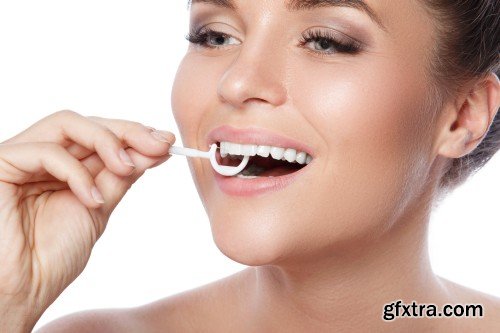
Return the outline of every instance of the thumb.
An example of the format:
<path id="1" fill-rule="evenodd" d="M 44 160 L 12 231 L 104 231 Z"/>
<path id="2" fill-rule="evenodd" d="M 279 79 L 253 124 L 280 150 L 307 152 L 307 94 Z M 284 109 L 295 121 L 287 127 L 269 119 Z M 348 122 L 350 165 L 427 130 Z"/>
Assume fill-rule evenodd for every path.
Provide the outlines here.
<path id="1" fill-rule="evenodd" d="M 97 209 L 104 218 L 104 221 L 107 221 L 112 212 L 133 184 L 144 174 L 146 170 L 154 167 L 168 160 L 172 156 L 168 154 L 158 157 L 146 156 L 139 153 L 134 148 L 127 148 L 126 150 L 136 167 L 133 173 L 127 176 L 118 176 L 105 167 L 95 178 L 95 182 L 104 197 L 104 203 Z M 176 141 L 172 139 L 172 145 Z"/>

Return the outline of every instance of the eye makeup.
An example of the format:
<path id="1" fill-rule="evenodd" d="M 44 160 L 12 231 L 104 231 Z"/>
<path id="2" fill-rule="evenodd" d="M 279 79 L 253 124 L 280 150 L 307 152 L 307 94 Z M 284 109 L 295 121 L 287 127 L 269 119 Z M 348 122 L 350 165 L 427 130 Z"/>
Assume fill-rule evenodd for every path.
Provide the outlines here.
<path id="1" fill-rule="evenodd" d="M 334 29 L 320 28 L 313 28 L 302 33 L 297 45 L 315 53 L 326 56 L 338 53 L 351 54 L 358 54 L 362 49 L 362 43 L 339 32 L 334 32 Z M 218 31 L 209 27 L 204 26 L 200 28 L 192 28 L 185 37 L 189 42 L 206 48 L 215 49 L 228 45 L 226 42 L 232 39 L 238 40 L 229 34 Z M 312 45 L 312 47 L 307 47 Z"/>

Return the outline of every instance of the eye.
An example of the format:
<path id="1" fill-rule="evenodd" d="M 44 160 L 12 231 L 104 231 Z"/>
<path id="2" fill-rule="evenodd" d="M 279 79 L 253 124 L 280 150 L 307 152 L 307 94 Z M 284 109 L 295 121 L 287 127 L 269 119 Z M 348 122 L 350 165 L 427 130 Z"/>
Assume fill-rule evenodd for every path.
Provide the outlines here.
<path id="1" fill-rule="evenodd" d="M 199 45 L 203 47 L 210 48 L 219 48 L 230 45 L 238 45 L 242 43 L 239 40 L 227 34 L 208 28 L 203 28 L 201 29 L 191 30 L 185 38 L 191 43 Z"/>
<path id="2" fill-rule="evenodd" d="M 302 38 L 299 43 L 299 46 L 306 47 L 313 52 L 324 55 L 328 55 L 336 53 L 356 54 L 360 52 L 362 46 L 361 43 L 346 36 L 340 37 L 330 31 L 312 30 L 302 33 Z"/>
<path id="3" fill-rule="evenodd" d="M 317 54 L 326 55 L 330 55 L 336 53 L 354 54 L 359 53 L 362 47 L 361 43 L 340 33 L 335 34 L 331 31 L 311 30 L 302 34 L 302 37 L 299 43 L 299 46 L 306 47 Z M 191 43 L 199 45 L 206 48 L 216 49 L 231 45 L 238 45 L 242 43 L 239 40 L 225 33 L 208 28 L 192 29 L 185 38 Z M 342 37 L 337 36 L 342 34 Z"/>

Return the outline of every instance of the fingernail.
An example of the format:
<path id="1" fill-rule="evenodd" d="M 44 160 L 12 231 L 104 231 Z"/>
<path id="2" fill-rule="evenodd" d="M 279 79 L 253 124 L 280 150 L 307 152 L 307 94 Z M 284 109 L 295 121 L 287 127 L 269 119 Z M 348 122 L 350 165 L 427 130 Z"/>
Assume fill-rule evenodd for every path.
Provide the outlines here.
<path id="1" fill-rule="evenodd" d="M 100 204 L 104 203 L 104 199 L 102 194 L 101 193 L 98 189 L 97 187 L 93 186 L 91 189 L 91 194 L 93 198 L 96 202 Z"/>
<path id="2" fill-rule="evenodd" d="M 159 141 L 169 143 L 171 146 L 172 144 L 172 138 L 171 140 L 172 134 L 165 131 L 156 130 L 152 132 L 151 133 L 151 134 L 155 139 Z"/>
<path id="3" fill-rule="evenodd" d="M 135 165 L 132 161 L 130 157 L 124 149 L 122 148 L 119 152 L 119 156 L 123 163 L 128 166 L 135 167 Z"/>

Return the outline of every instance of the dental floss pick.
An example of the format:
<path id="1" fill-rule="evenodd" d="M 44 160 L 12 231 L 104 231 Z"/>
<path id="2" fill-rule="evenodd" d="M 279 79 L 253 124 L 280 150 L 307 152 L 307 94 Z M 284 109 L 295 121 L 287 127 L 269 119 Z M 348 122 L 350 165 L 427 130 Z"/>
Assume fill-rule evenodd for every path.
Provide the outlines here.
<path id="1" fill-rule="evenodd" d="M 169 150 L 170 154 L 182 155 L 188 157 L 194 157 L 205 158 L 210 159 L 211 164 L 214 170 L 220 174 L 226 176 L 233 176 L 237 174 L 243 170 L 247 165 L 249 160 L 249 156 L 244 156 L 243 160 L 239 165 L 235 167 L 231 166 L 225 166 L 217 164 L 216 155 L 217 145 L 212 143 L 210 150 L 207 152 L 185 147 L 172 146 Z"/>

